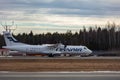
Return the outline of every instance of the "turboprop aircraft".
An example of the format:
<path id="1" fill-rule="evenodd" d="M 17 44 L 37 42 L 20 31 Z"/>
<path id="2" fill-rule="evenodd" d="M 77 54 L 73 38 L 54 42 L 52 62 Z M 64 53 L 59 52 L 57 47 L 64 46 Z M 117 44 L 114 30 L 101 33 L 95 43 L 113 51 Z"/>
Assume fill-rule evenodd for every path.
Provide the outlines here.
<path id="1" fill-rule="evenodd" d="M 3 46 L 3 48 L 4 48 L 16 51 L 23 52 L 27 54 L 45 54 L 49 56 L 50 57 L 52 57 L 56 54 L 67 54 L 65 53 L 70 54 L 75 54 L 84 55 L 88 55 L 92 53 L 92 51 L 85 46 L 76 46 L 68 45 L 64 45 L 60 43 L 56 44 L 49 44 L 35 45 L 31 45 L 23 43 L 20 42 L 13 37 L 11 33 L 7 31 L 3 31 L 4 38 L 5 40 L 6 46 Z"/>

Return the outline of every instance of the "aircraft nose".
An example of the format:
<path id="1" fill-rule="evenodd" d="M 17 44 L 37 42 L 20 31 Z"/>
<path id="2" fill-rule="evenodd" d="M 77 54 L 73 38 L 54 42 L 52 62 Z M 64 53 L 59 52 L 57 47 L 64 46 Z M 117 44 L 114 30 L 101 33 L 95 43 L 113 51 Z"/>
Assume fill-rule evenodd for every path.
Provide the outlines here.
<path id="1" fill-rule="evenodd" d="M 92 52 L 92 50 L 89 50 L 89 54 L 93 53 Z"/>

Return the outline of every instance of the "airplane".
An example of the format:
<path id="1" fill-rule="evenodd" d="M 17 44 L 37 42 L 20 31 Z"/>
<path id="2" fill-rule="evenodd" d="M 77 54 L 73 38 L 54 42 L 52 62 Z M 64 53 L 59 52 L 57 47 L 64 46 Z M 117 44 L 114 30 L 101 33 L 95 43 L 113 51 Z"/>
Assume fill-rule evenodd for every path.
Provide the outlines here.
<path id="1" fill-rule="evenodd" d="M 10 50 L 12 50 L 26 53 L 27 54 L 44 54 L 49 56 L 50 57 L 54 57 L 55 54 L 60 54 L 58 55 L 65 54 L 67 53 L 68 54 L 73 54 L 84 55 L 88 55 L 92 53 L 92 51 L 85 46 L 76 46 L 68 45 L 64 45 L 61 43 L 53 44 L 49 44 L 35 45 L 31 45 L 23 43 L 20 42 L 13 37 L 11 33 L 7 31 L 3 31 L 4 41 L 5 39 L 6 46 L 4 46 L 2 47 Z"/>

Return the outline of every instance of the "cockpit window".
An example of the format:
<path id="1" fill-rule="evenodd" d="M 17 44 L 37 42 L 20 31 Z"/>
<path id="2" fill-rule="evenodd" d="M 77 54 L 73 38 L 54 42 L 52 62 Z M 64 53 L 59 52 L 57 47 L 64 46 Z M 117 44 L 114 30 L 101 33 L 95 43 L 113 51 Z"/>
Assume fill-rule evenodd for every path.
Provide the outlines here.
<path id="1" fill-rule="evenodd" d="M 84 47 L 84 49 L 87 49 L 87 47 Z"/>

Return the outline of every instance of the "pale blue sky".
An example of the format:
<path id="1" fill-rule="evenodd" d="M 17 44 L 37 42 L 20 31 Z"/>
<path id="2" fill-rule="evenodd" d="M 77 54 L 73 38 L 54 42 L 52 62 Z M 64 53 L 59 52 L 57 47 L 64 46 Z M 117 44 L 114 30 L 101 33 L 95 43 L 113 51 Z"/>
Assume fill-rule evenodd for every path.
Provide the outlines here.
<path id="1" fill-rule="evenodd" d="M 10 23 L 13 19 L 14 20 L 18 27 L 16 31 L 15 31 L 16 33 L 21 32 L 30 32 L 32 29 L 34 33 L 53 32 L 66 32 L 68 29 L 74 31 L 72 32 L 79 31 L 80 28 L 81 30 L 83 25 L 84 27 L 84 25 L 88 27 L 88 26 L 97 25 L 105 25 L 108 21 L 117 23 L 118 25 L 120 21 L 120 0 L 0 0 L 0 22 L 2 22 L 4 24 L 5 21 Z M 0 29 L 2 28 L 1 26 Z"/>

